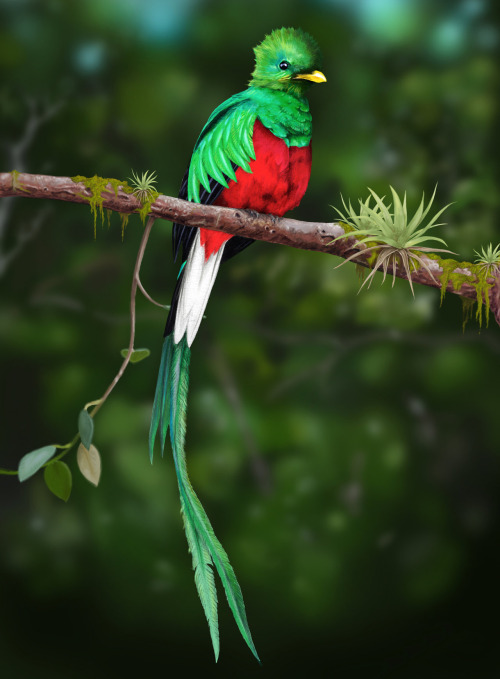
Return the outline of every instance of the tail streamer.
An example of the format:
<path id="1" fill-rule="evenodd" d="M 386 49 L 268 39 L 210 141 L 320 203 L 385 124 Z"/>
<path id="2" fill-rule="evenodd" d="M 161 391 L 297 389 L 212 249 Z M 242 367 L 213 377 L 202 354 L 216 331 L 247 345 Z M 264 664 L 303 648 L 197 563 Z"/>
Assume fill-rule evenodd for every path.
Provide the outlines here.
<path id="1" fill-rule="evenodd" d="M 160 436 L 162 455 L 168 428 L 170 431 L 170 437 L 181 502 L 181 509 L 188 545 L 192 558 L 196 586 L 208 623 L 216 660 L 219 655 L 219 640 L 217 602 L 217 595 L 214 579 L 214 566 L 220 576 L 228 602 L 240 632 L 256 659 L 260 662 L 248 625 L 241 589 L 227 555 L 216 536 L 206 513 L 192 486 L 188 475 L 184 447 L 185 441 L 187 398 L 189 377 L 190 350 L 185 335 L 175 344 L 173 334 L 165 336 L 153 408 L 149 438 L 150 458 L 153 462 L 153 453 L 156 436 Z"/>

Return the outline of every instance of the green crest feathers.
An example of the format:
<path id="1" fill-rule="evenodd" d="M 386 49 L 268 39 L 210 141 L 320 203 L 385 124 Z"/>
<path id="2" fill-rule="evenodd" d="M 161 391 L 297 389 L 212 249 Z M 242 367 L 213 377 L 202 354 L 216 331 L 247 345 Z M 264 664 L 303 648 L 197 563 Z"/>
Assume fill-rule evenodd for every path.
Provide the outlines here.
<path id="1" fill-rule="evenodd" d="M 321 68 L 321 52 L 318 44 L 309 34 L 300 29 L 282 27 L 275 30 L 270 34 L 258 45 L 254 48 L 255 58 L 255 66 L 249 85 L 271 87 L 275 89 L 293 90 L 306 87 L 308 83 L 294 81 L 293 76 L 299 73 L 309 72 Z M 287 71 L 281 70 L 279 65 L 284 61 L 288 62 L 290 67 Z"/>

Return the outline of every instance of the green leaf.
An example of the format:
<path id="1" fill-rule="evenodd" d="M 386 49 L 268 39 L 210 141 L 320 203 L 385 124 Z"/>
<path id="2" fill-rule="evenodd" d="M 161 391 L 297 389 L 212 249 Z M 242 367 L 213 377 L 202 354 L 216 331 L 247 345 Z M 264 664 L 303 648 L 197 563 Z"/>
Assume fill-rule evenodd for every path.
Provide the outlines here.
<path id="1" fill-rule="evenodd" d="M 20 482 L 22 482 L 34 475 L 46 462 L 52 458 L 56 451 L 56 446 L 51 445 L 33 451 L 27 454 L 20 460 L 18 470 L 18 477 Z"/>
<path id="2" fill-rule="evenodd" d="M 72 474 L 67 464 L 61 461 L 56 461 L 46 466 L 44 473 L 44 479 L 47 486 L 51 492 L 59 498 L 66 502 L 68 500 L 71 493 L 72 485 Z"/>
<path id="3" fill-rule="evenodd" d="M 151 353 L 149 349 L 145 348 L 141 348 L 139 349 L 134 349 L 131 354 L 130 361 L 132 363 L 137 363 L 143 360 L 148 357 Z M 125 358 L 128 353 L 128 349 L 124 349 L 119 353 Z"/>
<path id="4" fill-rule="evenodd" d="M 78 428 L 81 440 L 84 446 L 88 449 L 92 442 L 94 430 L 94 423 L 92 418 L 84 408 L 80 413 L 78 419 Z"/>
<path id="5" fill-rule="evenodd" d="M 77 463 L 81 473 L 91 483 L 96 486 L 98 485 L 101 473 L 101 461 L 99 453 L 93 444 L 88 450 L 83 444 L 80 444 L 77 451 Z"/>

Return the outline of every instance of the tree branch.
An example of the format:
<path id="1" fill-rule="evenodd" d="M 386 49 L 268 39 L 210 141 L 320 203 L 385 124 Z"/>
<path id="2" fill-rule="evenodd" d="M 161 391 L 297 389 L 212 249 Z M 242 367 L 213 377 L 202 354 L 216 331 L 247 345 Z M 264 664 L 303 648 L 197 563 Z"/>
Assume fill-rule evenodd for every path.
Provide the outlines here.
<path id="1" fill-rule="evenodd" d="M 195 227 L 201 227 L 302 249 L 322 252 L 346 258 L 365 247 L 352 237 L 339 238 L 346 233 L 339 223 L 306 222 L 243 210 L 198 204 L 160 194 L 149 207 L 148 215 Z M 91 189 L 82 182 L 75 182 L 69 177 L 59 177 L 21 173 L 0 173 L 0 197 L 21 196 L 88 204 L 91 199 L 95 200 Z M 99 207 L 125 214 L 138 213 L 143 206 L 127 183 L 111 180 L 97 198 Z M 470 299 L 477 299 L 477 276 L 471 269 L 471 262 L 457 262 L 451 273 L 461 275 L 460 285 L 448 278 L 445 291 Z M 423 267 L 412 273 L 412 282 L 441 289 L 440 277 L 444 274 L 443 259 L 437 258 L 426 258 L 430 272 Z M 487 279 L 489 304 L 496 320 L 500 324 L 500 277 Z M 366 255 L 356 258 L 356 264 L 371 268 L 369 261 L 370 252 L 367 247 Z M 394 273 L 389 266 L 388 273 L 406 279 L 404 271 L 398 267 Z"/>

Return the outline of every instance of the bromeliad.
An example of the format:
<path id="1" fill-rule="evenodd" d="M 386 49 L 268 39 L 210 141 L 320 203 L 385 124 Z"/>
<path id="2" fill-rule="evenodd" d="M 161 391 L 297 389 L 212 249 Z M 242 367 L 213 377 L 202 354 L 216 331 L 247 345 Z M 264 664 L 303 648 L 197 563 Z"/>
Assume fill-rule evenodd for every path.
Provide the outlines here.
<path id="1" fill-rule="evenodd" d="M 210 116 L 197 141 L 178 196 L 193 202 L 246 209 L 281 216 L 299 204 L 307 188 L 311 166 L 311 116 L 305 93 L 310 84 L 325 82 L 326 78 L 320 70 L 320 53 L 317 43 L 301 29 L 283 28 L 271 32 L 254 50 L 256 62 L 248 88 L 224 101 Z M 182 262 L 167 321 L 152 416 L 149 439 L 150 456 L 152 462 L 155 439 L 159 436 L 162 452 L 169 428 L 186 535 L 195 573 L 195 581 L 208 623 L 216 659 L 220 653 L 214 567 L 221 578 L 229 604 L 241 633 L 253 654 L 258 658 L 248 625 L 241 590 L 232 567 L 189 480 L 184 450 L 186 406 L 191 345 L 197 333 L 220 264 L 252 244 L 251 239 L 212 230 L 173 224 L 174 258 L 182 250 Z"/>

